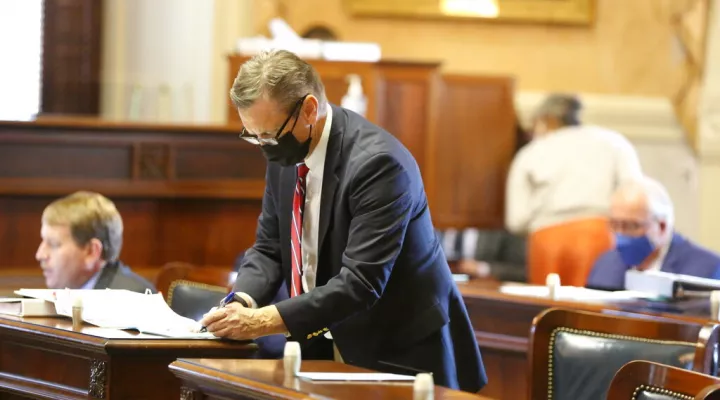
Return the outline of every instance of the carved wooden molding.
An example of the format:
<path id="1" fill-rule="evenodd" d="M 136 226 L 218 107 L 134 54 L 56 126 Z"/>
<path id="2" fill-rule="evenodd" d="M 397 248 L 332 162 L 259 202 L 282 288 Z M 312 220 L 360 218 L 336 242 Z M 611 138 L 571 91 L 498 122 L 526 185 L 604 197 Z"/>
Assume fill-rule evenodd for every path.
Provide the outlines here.
<path id="1" fill-rule="evenodd" d="M 105 361 L 95 360 L 91 360 L 90 369 L 90 380 L 88 393 L 92 398 L 103 399 L 106 397 L 106 384 L 107 380 L 106 376 L 107 368 L 107 364 Z"/>
<path id="2" fill-rule="evenodd" d="M 139 146 L 139 179 L 169 179 L 168 173 L 169 155 L 170 151 L 168 145 L 158 144 L 143 144 Z"/>
<path id="3" fill-rule="evenodd" d="M 185 386 L 182 386 L 180 390 L 180 400 L 198 400 L 202 397 L 200 397 L 200 393 L 192 389 Z"/>

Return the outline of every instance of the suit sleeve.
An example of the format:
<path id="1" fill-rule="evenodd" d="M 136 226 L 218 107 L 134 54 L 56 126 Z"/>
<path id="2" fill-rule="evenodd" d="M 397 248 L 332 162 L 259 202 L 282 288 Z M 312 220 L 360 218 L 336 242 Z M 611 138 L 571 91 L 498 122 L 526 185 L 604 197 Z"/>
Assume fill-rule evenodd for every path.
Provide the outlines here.
<path id="1" fill-rule="evenodd" d="M 342 266 L 339 273 L 324 285 L 317 287 L 312 291 L 279 303 L 276 306 L 292 337 L 302 338 L 314 331 L 329 327 L 373 306 L 382 295 L 396 260 L 401 250 L 411 215 L 415 186 L 408 173 L 395 158 L 387 154 L 376 154 L 362 164 L 349 184 L 350 196 L 349 207 L 352 218 L 350 223 L 348 241 L 342 257 Z"/>
<path id="2" fill-rule="evenodd" d="M 262 204 L 262 211 L 258 220 L 255 243 L 245 254 L 238 269 L 238 274 L 233 291 L 247 294 L 256 305 L 261 306 L 268 304 L 277 292 L 282 282 L 281 257 L 278 219 L 271 186 L 270 166 L 266 175 L 266 186 Z"/>

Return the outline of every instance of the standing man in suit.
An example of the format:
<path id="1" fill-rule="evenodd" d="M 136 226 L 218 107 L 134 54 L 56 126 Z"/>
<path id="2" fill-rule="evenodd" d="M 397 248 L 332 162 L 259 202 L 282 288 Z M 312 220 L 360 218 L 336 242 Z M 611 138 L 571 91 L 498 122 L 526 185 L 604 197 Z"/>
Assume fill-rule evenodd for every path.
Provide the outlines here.
<path id="1" fill-rule="evenodd" d="M 324 87 L 315 69 L 292 53 L 278 50 L 258 54 L 241 67 L 230 93 L 243 123 L 242 138 L 258 146 L 268 160 L 265 194 L 254 245 L 247 251 L 237 277 L 235 302 L 207 314 L 201 323 L 217 336 L 243 340 L 282 332 L 303 345 L 303 358 L 333 358 L 333 342 L 343 362 L 382 371 L 408 373 L 431 371 L 437 384 L 476 393 L 487 380 L 469 317 L 434 231 L 419 169 L 410 152 L 390 134 L 355 113 L 327 103 Z M 273 305 L 268 305 L 284 280 L 288 284 L 290 298 Z"/>
<path id="2" fill-rule="evenodd" d="M 587 281 L 589 287 L 613 290 L 625 290 L 625 273 L 630 267 L 642 271 L 655 270 L 707 278 L 720 279 L 720 256 L 693 243 L 673 230 L 674 215 L 672 202 L 665 188 L 657 181 L 644 176 L 644 178 L 627 182 L 618 188 L 612 198 L 610 213 L 610 225 L 615 234 L 615 249 L 602 254 L 596 262 Z"/>
<path id="3" fill-rule="evenodd" d="M 123 227 L 122 218 L 112 201 L 97 193 L 81 191 L 57 200 L 46 207 L 42 215 L 41 236 L 42 240 L 36 252 L 36 258 L 42 268 L 47 287 L 53 289 L 124 289 L 143 293 L 149 288 L 154 293 L 155 289 L 151 283 L 133 272 L 118 259 L 122 245 Z"/>

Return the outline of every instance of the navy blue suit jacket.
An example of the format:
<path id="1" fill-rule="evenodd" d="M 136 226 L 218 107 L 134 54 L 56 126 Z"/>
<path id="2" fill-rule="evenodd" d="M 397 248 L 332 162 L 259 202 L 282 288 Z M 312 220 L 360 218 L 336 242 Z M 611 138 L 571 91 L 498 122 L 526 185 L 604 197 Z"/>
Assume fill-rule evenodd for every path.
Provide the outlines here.
<path id="1" fill-rule="evenodd" d="M 688 275 L 706 278 L 720 279 L 720 257 L 714 253 L 691 242 L 680 234 L 674 233 L 669 249 L 661 266 L 661 271 L 678 274 Z M 588 278 L 586 286 L 594 288 L 600 288 L 612 290 L 625 290 L 625 273 L 628 268 L 622 261 L 619 254 L 616 250 L 611 250 L 600 256 L 596 262 Z"/>
<path id="2" fill-rule="evenodd" d="M 142 293 L 149 289 L 155 294 L 156 288 L 148 281 L 139 275 L 135 273 L 126 265 L 119 261 L 109 262 L 104 266 L 96 283 L 93 289 L 122 289 Z"/>
<path id="3" fill-rule="evenodd" d="M 419 168 L 411 153 L 392 135 L 353 112 L 332 105 L 333 114 L 326 156 L 319 218 L 317 286 L 311 292 L 279 302 L 276 306 L 292 337 L 304 346 L 329 330 L 345 363 L 382 371 L 407 373 L 409 369 L 433 372 L 436 384 L 472 392 L 478 391 L 487 381 L 477 342 L 464 304 L 434 230 Z M 290 235 L 293 194 L 296 183 L 296 168 L 269 163 L 266 172 L 266 187 L 254 245 L 246 253 L 239 271 L 234 290 L 248 293 L 260 306 L 270 303 L 284 280 L 290 288 L 291 268 Z M 409 368 L 399 372 L 391 364 Z"/>

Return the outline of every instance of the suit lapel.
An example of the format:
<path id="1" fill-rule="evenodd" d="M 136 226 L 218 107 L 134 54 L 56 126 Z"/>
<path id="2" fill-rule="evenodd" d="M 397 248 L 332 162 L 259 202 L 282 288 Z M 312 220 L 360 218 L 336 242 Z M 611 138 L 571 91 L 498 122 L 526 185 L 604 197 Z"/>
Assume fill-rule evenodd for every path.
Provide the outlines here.
<path id="1" fill-rule="evenodd" d="M 281 241 L 281 252 L 283 256 L 283 260 L 290 260 L 290 251 L 291 247 L 290 238 L 290 230 L 292 211 L 292 207 L 297 176 L 296 167 L 295 166 L 282 168 L 280 174 L 280 184 L 279 209 L 277 213 L 278 217 L 279 229 Z M 291 266 L 282 264 L 287 271 L 288 280 Z"/>
<path id="2" fill-rule="evenodd" d="M 103 289 L 110 288 L 118 269 L 118 262 L 114 262 L 110 263 L 107 263 L 103 268 L 98 279 L 95 284 L 94 289 Z"/>
<path id="3" fill-rule="evenodd" d="M 323 178 L 319 219 L 318 248 L 318 254 L 322 254 L 322 248 L 333 214 L 333 208 L 335 196 L 339 181 L 338 172 L 340 164 L 342 146 L 344 134 L 344 128 L 346 124 L 345 115 L 342 109 L 333 106 L 332 124 L 326 154 Z"/>
<path id="4" fill-rule="evenodd" d="M 679 236 L 674 234 L 660 269 L 665 272 L 672 273 L 680 273 L 680 264 L 681 260 L 678 259 L 678 252 L 672 250 L 677 250 L 678 245 L 683 241 Z"/>

